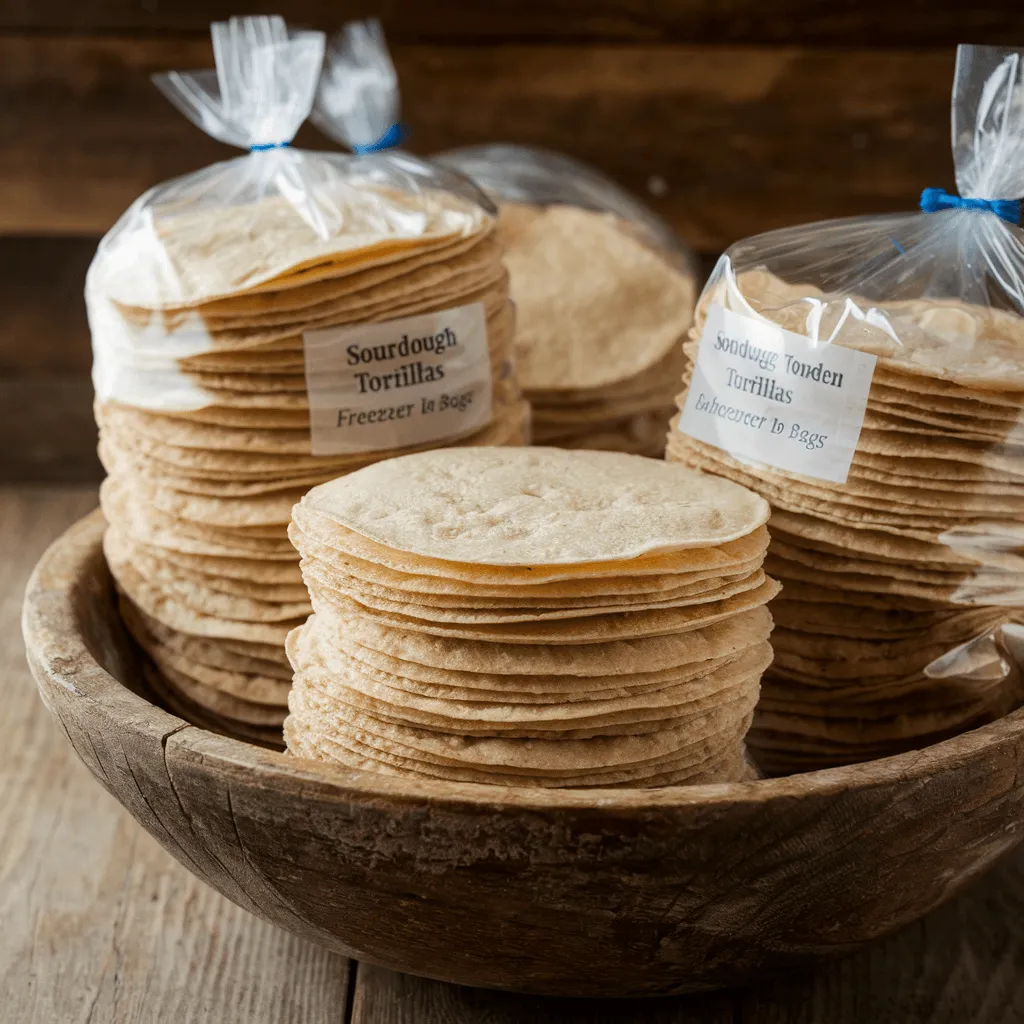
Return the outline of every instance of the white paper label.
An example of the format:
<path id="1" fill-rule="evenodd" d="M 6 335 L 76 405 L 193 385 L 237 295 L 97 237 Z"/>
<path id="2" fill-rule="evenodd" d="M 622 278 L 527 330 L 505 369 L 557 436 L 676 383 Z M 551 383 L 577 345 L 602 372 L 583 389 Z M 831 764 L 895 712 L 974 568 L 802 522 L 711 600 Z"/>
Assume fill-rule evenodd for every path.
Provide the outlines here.
<path id="1" fill-rule="evenodd" d="M 482 302 L 390 321 L 305 332 L 304 345 L 313 455 L 369 452 L 457 438 L 485 426 L 491 418 L 492 384 L 485 310 Z"/>
<path id="2" fill-rule="evenodd" d="M 803 336 L 711 304 L 679 427 L 681 432 L 726 451 L 738 459 L 776 467 L 794 473 L 840 483 L 845 483 L 861 430 L 876 356 L 831 344 L 817 344 Z"/>

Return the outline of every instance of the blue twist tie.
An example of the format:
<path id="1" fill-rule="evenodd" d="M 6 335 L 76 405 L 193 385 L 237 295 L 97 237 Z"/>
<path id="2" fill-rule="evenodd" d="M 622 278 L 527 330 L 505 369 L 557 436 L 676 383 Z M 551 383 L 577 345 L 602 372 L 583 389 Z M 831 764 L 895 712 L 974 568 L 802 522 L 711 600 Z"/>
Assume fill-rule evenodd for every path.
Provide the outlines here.
<path id="1" fill-rule="evenodd" d="M 250 152 L 261 151 L 266 151 L 274 149 L 285 148 L 289 147 L 290 143 L 286 141 L 282 142 L 260 144 L 254 145 L 250 147 Z"/>
<path id="2" fill-rule="evenodd" d="M 355 154 L 364 155 L 389 149 L 398 146 L 406 138 L 407 132 L 405 126 L 399 122 L 391 125 L 383 135 L 377 141 L 367 144 L 353 144 L 352 149 Z"/>
<path id="3" fill-rule="evenodd" d="M 920 199 L 920 209 L 928 214 L 951 209 L 964 209 L 993 213 L 1005 221 L 1015 225 L 1020 225 L 1020 200 L 990 200 L 974 198 L 967 198 L 951 194 L 940 188 L 927 188 L 922 191 Z"/>

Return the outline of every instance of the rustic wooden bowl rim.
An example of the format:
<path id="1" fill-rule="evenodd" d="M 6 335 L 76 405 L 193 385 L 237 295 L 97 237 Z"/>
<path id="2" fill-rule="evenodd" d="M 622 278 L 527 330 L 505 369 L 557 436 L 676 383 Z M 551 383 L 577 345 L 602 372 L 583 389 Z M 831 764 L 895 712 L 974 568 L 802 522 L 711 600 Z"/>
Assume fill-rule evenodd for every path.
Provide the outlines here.
<path id="1" fill-rule="evenodd" d="M 612 810 L 656 808 L 700 804 L 708 807 L 787 800 L 925 778 L 1024 732 L 1024 707 L 997 721 L 923 749 L 860 764 L 753 782 L 641 789 L 559 790 L 396 778 L 372 773 L 311 764 L 197 727 L 138 696 L 101 666 L 86 643 L 72 595 L 98 563 L 104 521 L 98 509 L 67 530 L 43 555 L 27 587 L 23 623 L 29 657 L 51 682 L 105 709 L 113 723 L 169 738 L 174 735 L 217 770 L 254 773 L 269 788 L 292 789 L 299 800 L 303 793 L 344 799 L 355 795 L 442 805 L 481 804 L 525 810 L 582 807 Z"/>

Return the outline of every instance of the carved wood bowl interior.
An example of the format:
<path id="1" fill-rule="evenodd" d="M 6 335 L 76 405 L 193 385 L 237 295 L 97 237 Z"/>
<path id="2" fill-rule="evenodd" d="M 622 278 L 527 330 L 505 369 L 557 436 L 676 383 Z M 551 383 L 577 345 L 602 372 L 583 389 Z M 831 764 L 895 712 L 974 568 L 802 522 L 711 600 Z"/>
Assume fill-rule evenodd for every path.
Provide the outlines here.
<path id="1" fill-rule="evenodd" d="M 850 767 L 752 783 L 647 790 L 552 791 L 404 780 L 314 766 L 197 728 L 155 706 L 145 697 L 135 654 L 118 618 L 101 548 L 102 518 L 94 512 L 58 540 L 43 557 L 29 585 L 23 619 L 29 659 L 44 701 L 93 775 L 185 866 L 236 903 L 282 927 L 346 954 L 405 972 L 471 985 L 557 995 L 644 996 L 739 984 L 855 948 L 926 913 L 978 875 L 1022 837 L 1024 711 L 921 751 Z"/>

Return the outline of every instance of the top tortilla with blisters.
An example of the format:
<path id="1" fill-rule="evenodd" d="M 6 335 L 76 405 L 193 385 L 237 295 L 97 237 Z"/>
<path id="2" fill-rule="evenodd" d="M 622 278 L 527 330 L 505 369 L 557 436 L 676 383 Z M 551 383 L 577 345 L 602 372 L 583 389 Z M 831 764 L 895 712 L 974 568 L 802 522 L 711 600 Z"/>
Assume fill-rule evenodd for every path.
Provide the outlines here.
<path id="1" fill-rule="evenodd" d="M 387 548 L 448 561 L 499 566 L 556 565 L 624 560 L 649 554 L 715 546 L 749 535 L 768 520 L 768 503 L 742 486 L 679 466 L 620 453 L 539 448 L 468 448 L 460 450 L 440 449 L 381 462 L 311 490 L 299 504 Z"/>

